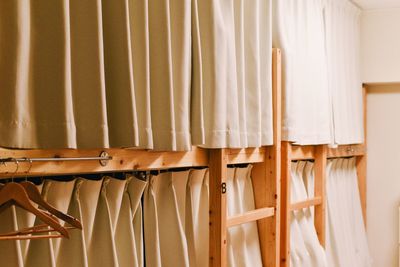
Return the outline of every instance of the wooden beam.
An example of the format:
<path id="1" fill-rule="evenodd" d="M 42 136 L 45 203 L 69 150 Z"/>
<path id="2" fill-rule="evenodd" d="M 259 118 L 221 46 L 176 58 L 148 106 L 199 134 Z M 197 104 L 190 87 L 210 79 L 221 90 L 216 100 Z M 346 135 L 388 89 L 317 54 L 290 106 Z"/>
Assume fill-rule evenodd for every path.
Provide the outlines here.
<path id="1" fill-rule="evenodd" d="M 227 157 L 225 149 L 211 149 L 210 152 L 209 179 L 209 250 L 209 267 L 223 267 L 227 266 L 227 217 L 226 194 L 227 164 Z"/>
<path id="2" fill-rule="evenodd" d="M 315 180 L 315 196 L 321 198 L 321 204 L 315 207 L 315 226 L 319 240 L 322 246 L 325 246 L 325 234 L 326 226 L 325 228 L 326 219 L 325 221 L 326 215 L 326 193 L 325 189 L 327 157 L 327 145 L 320 145 L 316 147 L 316 155 L 314 167 L 315 177 L 314 182 Z"/>
<path id="3" fill-rule="evenodd" d="M 315 146 L 310 146 L 312 145 L 306 146 L 300 146 L 291 144 L 288 148 L 289 150 L 290 148 L 291 160 L 310 160 L 315 159 L 315 154 L 316 154 L 315 150 Z"/>
<path id="4" fill-rule="evenodd" d="M 252 171 L 252 180 L 254 189 L 255 203 L 256 209 L 271 207 L 275 208 L 274 216 L 257 221 L 259 235 L 263 266 L 270 267 L 275 267 L 279 266 L 280 252 L 280 210 L 281 162 L 281 73 L 281 53 L 279 49 L 273 49 L 273 64 L 272 68 L 273 76 L 272 93 L 273 101 L 273 127 L 274 131 L 273 138 L 273 146 L 269 146 L 265 148 L 265 153 L 263 162 L 254 164 Z"/>
<path id="5" fill-rule="evenodd" d="M 227 219 L 227 228 L 255 221 L 273 216 L 274 216 L 275 212 L 275 208 L 265 207 L 267 208 L 262 208 L 250 211 L 243 214 L 233 216 Z"/>
<path id="6" fill-rule="evenodd" d="M 99 156 L 102 151 L 106 151 L 113 159 L 109 161 L 106 166 L 101 166 L 99 161 L 82 161 L 78 163 L 76 161 L 52 162 L 34 162 L 31 169 L 29 162 L 19 164 L 18 172 L 14 174 L 16 168 L 15 163 L 9 163 L 6 165 L 0 165 L 0 177 L 19 176 L 26 176 L 29 169 L 29 176 L 63 175 L 70 174 L 123 171 L 161 169 L 185 167 L 204 166 L 208 166 L 209 159 L 207 150 L 197 147 L 193 147 L 191 151 L 183 152 L 161 152 L 133 149 L 95 149 L 91 150 L 75 149 L 45 150 L 28 150 L 0 149 L 0 158 L 6 158 L 10 157 L 19 158 L 26 157 L 30 158 L 65 157 L 88 157 Z"/>
<path id="7" fill-rule="evenodd" d="M 366 149 L 364 144 L 356 144 L 352 145 L 341 145 L 336 148 L 328 148 L 327 155 L 328 158 L 338 158 L 347 157 L 362 156 L 366 154 Z"/>
<path id="8" fill-rule="evenodd" d="M 290 209 L 291 211 L 298 210 L 305 208 L 308 208 L 314 206 L 321 205 L 322 203 L 322 197 L 320 196 L 318 196 L 316 197 L 302 201 L 291 204 Z"/>
<path id="9" fill-rule="evenodd" d="M 364 146 L 365 152 L 363 156 L 357 157 L 356 165 L 357 167 L 358 184 L 359 188 L 360 195 L 360 199 L 362 210 L 365 227 L 367 227 L 367 171 L 367 152 L 366 154 L 367 146 L 367 92 L 366 88 L 363 88 L 363 100 L 364 114 L 363 112 L 364 118 Z"/>
<path id="10" fill-rule="evenodd" d="M 282 160 L 282 167 L 281 180 L 282 182 L 281 193 L 281 245 L 280 254 L 281 262 L 280 266 L 284 267 L 288 267 L 290 264 L 290 207 L 291 201 L 290 197 L 291 175 L 291 144 L 285 140 L 282 144 L 282 154 L 281 152 Z"/>
<path id="11" fill-rule="evenodd" d="M 228 155 L 228 164 L 233 164 L 252 163 L 256 163 L 263 162 L 265 159 L 265 149 L 266 148 L 262 147 L 260 148 L 256 148 L 236 149 L 230 149 L 227 151 Z"/>

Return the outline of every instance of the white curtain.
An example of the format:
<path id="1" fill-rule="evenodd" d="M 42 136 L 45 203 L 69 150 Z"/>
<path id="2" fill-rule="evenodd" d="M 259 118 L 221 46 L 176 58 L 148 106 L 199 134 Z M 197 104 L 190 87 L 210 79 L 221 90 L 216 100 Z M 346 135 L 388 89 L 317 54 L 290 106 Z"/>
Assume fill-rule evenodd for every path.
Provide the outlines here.
<path id="1" fill-rule="evenodd" d="M 305 266 L 326 267 L 327 265 L 327 261 L 324 249 L 319 242 L 316 230 L 314 224 L 314 219 L 311 207 L 291 212 L 290 231 L 291 231 L 290 240 L 291 257 L 290 260 L 292 265 L 301 267 Z M 291 171 L 291 199 L 292 203 L 303 201 L 309 198 L 310 194 L 313 194 L 314 188 L 314 184 L 310 184 L 314 181 L 313 172 L 313 163 L 304 161 L 297 162 L 292 162 Z"/>
<path id="2" fill-rule="evenodd" d="M 282 127 L 284 140 L 291 141 L 301 145 L 316 144 L 344 144 L 361 143 L 363 139 L 363 103 L 361 87 L 359 55 L 360 51 L 359 40 L 360 31 L 359 24 L 359 9 L 347 0 L 275 0 L 273 14 L 273 46 L 283 49 L 283 118 Z"/>
<path id="3" fill-rule="evenodd" d="M 274 0 L 274 16 L 273 45 L 282 49 L 283 84 L 283 102 L 282 127 L 284 140 L 295 142 L 302 145 L 327 143 L 331 142 L 331 113 L 328 80 L 327 65 L 325 53 L 324 21 L 323 14 L 323 0 L 301 0 L 297 1 L 285 0 Z"/>
<path id="4" fill-rule="evenodd" d="M 325 7 L 326 43 L 328 66 L 330 92 L 332 99 L 332 103 L 334 127 L 334 142 L 338 144 L 343 144 L 362 143 L 364 138 L 363 133 L 363 101 L 360 72 L 361 68 L 360 61 L 360 21 L 361 11 L 347 0 L 327 0 Z"/>
<path id="5" fill-rule="evenodd" d="M 227 234 L 228 250 L 228 266 L 234 267 L 257 266 L 262 266 L 262 261 L 257 226 L 257 222 L 252 222 L 240 225 L 229 228 Z M 228 171 L 226 186 L 227 186 L 227 196 L 228 216 L 238 215 L 255 209 L 253 188 L 251 178 L 251 166 L 244 168 L 229 168 Z"/>
<path id="6" fill-rule="evenodd" d="M 207 147 L 215 148 L 222 147 L 242 147 L 268 145 L 272 143 L 272 123 L 271 56 L 272 52 L 271 37 L 271 0 L 256 0 L 248 1 L 244 0 L 232 1 L 192 0 L 193 14 L 192 18 L 193 30 L 193 45 L 192 132 L 194 144 L 203 144 Z"/>
<path id="7" fill-rule="evenodd" d="M 326 249 L 329 266 L 336 267 L 365 266 L 373 266 L 369 252 L 367 238 L 363 220 L 362 212 L 359 195 L 356 162 L 355 158 L 349 159 L 336 159 L 328 161 L 327 172 L 327 182 L 326 186 L 327 200 Z"/>
<path id="8" fill-rule="evenodd" d="M 162 150 L 189 150 L 192 144 L 214 147 L 242 147 L 272 144 L 271 60 L 270 1 L 210 1 L 184 0 L 180 1 L 164 0 L 149 1 L 131 0 L 94 0 L 82 2 L 78 0 L 48 1 L 44 0 L 30 1 L 17 0 L 0 2 L 0 38 L 3 42 L 0 48 L 0 146 L 18 148 L 88 148 L 111 147 L 137 147 Z"/>

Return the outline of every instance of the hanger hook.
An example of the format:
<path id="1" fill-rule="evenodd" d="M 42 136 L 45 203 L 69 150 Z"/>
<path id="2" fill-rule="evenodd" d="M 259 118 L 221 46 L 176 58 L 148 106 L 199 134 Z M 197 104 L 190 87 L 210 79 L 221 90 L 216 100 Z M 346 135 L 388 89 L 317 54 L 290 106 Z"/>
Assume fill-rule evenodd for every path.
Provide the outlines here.
<path id="1" fill-rule="evenodd" d="M 33 163 L 32 159 L 25 157 L 24 158 L 25 161 L 29 161 L 29 165 L 30 163 L 28 170 L 24 173 L 26 174 L 25 177 L 25 181 L 28 181 L 28 174 L 31 170 Z"/>
<path id="2" fill-rule="evenodd" d="M 16 168 L 12 175 L 11 180 L 13 183 L 14 179 L 15 173 L 16 175 L 19 169 L 19 163 L 18 159 L 14 158 L 13 159 L 14 163 L 16 164 Z"/>

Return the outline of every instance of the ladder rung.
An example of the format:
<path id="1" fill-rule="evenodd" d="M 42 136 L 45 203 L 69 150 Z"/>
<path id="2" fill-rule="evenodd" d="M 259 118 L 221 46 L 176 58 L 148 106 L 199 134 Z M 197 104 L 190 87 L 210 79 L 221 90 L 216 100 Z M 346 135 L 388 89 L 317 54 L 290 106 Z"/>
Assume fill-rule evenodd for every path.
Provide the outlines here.
<path id="1" fill-rule="evenodd" d="M 274 216 L 276 210 L 272 207 L 265 207 L 267 208 L 262 208 L 250 211 L 243 214 L 233 216 L 227 219 L 227 228 L 242 224 L 259 220 L 265 218 L 269 217 Z"/>
<path id="2" fill-rule="evenodd" d="M 302 201 L 291 204 L 290 209 L 291 211 L 298 210 L 305 208 L 307 208 L 313 206 L 321 205 L 322 203 L 322 198 L 319 196 L 317 197 L 312 198 Z"/>

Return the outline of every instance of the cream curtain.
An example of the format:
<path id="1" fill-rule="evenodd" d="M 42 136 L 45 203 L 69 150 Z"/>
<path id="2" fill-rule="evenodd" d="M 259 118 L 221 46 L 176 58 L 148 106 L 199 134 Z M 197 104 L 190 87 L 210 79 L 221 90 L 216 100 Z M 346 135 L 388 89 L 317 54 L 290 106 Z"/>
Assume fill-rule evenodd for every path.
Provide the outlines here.
<path id="1" fill-rule="evenodd" d="M 146 182 L 130 176 L 125 180 L 119 180 L 109 177 L 105 177 L 97 181 L 78 178 L 67 182 L 48 180 L 43 184 L 42 195 L 50 204 L 62 211 L 70 214 L 82 222 L 83 230 L 70 230 L 70 239 L 47 239 L 24 241 L 0 241 L 0 254 L 7 266 L 38 266 L 42 267 L 49 266 L 108 266 L 144 266 L 143 251 L 143 230 L 141 206 L 140 202 Z M 18 229 L 40 223 L 34 216 L 13 206 L 0 214 L 2 221 L 1 228 L 2 232 L 7 230 Z"/>
<path id="2" fill-rule="evenodd" d="M 328 266 L 324 249 L 319 242 L 316 230 L 314 224 L 314 218 L 311 208 L 300 209 L 291 213 L 290 231 L 291 229 L 290 247 L 292 252 L 290 260 L 293 266 L 307 266 L 324 267 Z M 292 162 L 291 171 L 291 199 L 292 203 L 306 200 L 311 193 L 313 195 L 314 185 L 310 183 L 313 182 L 313 163 L 304 161 L 300 161 L 298 162 Z"/>
<path id="3" fill-rule="evenodd" d="M 302 145 L 327 143 L 331 141 L 331 108 L 328 83 L 327 63 L 325 53 L 324 21 L 323 12 L 323 0 L 301 0 L 297 1 L 285 0 L 275 0 L 273 15 L 274 19 L 273 40 L 273 46 L 282 48 L 283 84 L 283 107 L 282 122 L 283 140 L 292 141 Z"/>
<path id="4" fill-rule="evenodd" d="M 7 40 L 0 48 L 0 100 L 0 138 L 2 146 L 22 148 L 61 148 L 138 147 L 172 150 L 190 149 L 189 116 L 190 103 L 191 41 L 191 5 L 190 0 L 182 1 L 107 1 L 97 0 L 89 1 L 67 0 L 54 2 L 42 0 L 31 2 L 19 0 L 0 2 L 0 40 Z"/>
<path id="5" fill-rule="evenodd" d="M 327 182 L 326 186 L 327 200 L 326 249 L 329 266 L 341 267 L 360 266 L 372 266 L 372 261 L 369 252 L 367 238 L 362 213 L 359 194 L 356 164 L 356 158 L 349 159 L 336 159 L 328 161 L 327 172 Z"/>
<path id="6" fill-rule="evenodd" d="M 343 144 L 362 143 L 364 138 L 363 131 L 363 99 L 361 87 L 360 67 L 360 19 L 361 11 L 347 0 L 327 0 L 325 7 L 326 43 L 328 66 L 330 92 L 332 99 L 332 103 L 334 127 L 334 142 L 338 144 Z"/>
<path id="7" fill-rule="evenodd" d="M 125 0 L 108 1 L 104 0 L 91 0 L 82 2 L 77 0 L 49 1 L 42 0 L 32 1 L 17 0 L 13 1 L 1 1 L 0 6 L 0 72 L 0 146 L 18 148 L 88 148 L 111 147 L 137 147 L 162 150 L 189 150 L 192 144 L 210 147 L 241 147 L 266 145 L 272 142 L 271 60 L 271 1 L 210 1 L 184 0 L 180 1 L 162 0 L 153 1 Z"/>
<path id="8" fill-rule="evenodd" d="M 44 184 L 37 187 L 42 191 L 42 196 L 51 204 L 63 212 L 70 214 L 82 222 L 83 230 L 70 230 L 70 239 L 49 239 L 0 242 L 0 256 L 9 267 L 39 266 L 61 267 L 65 266 L 88 267 L 132 266 L 139 267 L 175 266 L 200 267 L 208 266 L 209 258 L 209 181 L 208 169 L 192 169 L 187 171 L 165 172 L 148 176 L 148 183 L 131 175 L 122 180 L 106 176 L 93 180 L 78 178 L 68 181 L 46 180 Z M 250 223 L 229 229 L 228 236 L 229 265 L 241 267 L 248 266 L 262 266 L 257 224 Z M 244 168 L 229 168 L 228 183 L 228 212 L 229 216 L 255 209 L 251 173 L 252 166 Z M 0 214 L 1 223 L 0 227 L 1 233 L 41 223 L 34 216 L 21 209 L 12 206 Z"/>
<path id="9" fill-rule="evenodd" d="M 194 144 L 203 144 L 207 147 L 215 148 L 224 147 L 240 147 L 268 145 L 272 143 L 272 119 L 271 74 L 271 0 L 257 0 L 247 1 L 243 0 L 233 1 L 193 0 L 193 14 L 192 18 L 193 30 L 193 44 L 192 131 Z"/>
<path id="10" fill-rule="evenodd" d="M 228 247 L 228 266 L 234 267 L 257 266 L 262 266 L 262 262 L 260 248 L 257 226 L 257 222 L 252 222 L 245 224 L 239 225 L 228 229 L 227 237 Z M 251 166 L 244 168 L 229 168 L 227 178 L 227 196 L 228 216 L 232 216 L 244 213 L 255 209 L 253 188 L 251 178 Z"/>
<path id="11" fill-rule="evenodd" d="M 273 14 L 273 47 L 280 47 L 283 51 L 283 118 L 282 127 L 284 140 L 291 141 L 301 145 L 316 144 L 346 144 L 361 143 L 363 139 L 363 102 L 360 76 L 359 9 L 347 0 L 301 0 L 297 1 L 285 0 L 275 0 Z"/>

